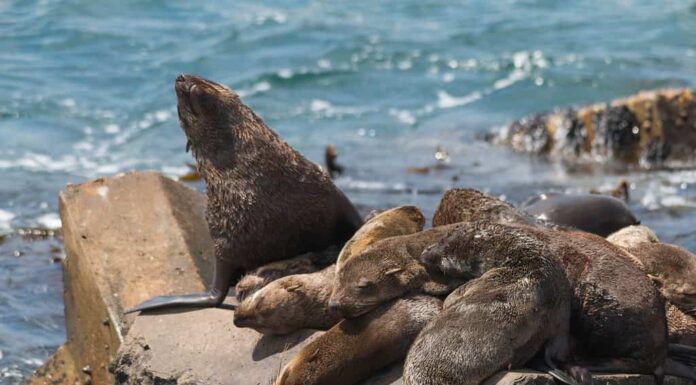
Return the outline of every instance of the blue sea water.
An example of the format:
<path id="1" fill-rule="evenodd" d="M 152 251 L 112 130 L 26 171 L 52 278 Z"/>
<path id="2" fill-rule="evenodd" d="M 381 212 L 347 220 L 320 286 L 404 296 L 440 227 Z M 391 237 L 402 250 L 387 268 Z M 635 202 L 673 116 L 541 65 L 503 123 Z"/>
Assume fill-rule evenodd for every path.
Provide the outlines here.
<path id="1" fill-rule="evenodd" d="M 229 85 L 289 143 L 320 164 L 326 144 L 334 143 L 348 172 L 336 181 L 359 206 L 370 208 L 412 203 L 431 214 L 443 190 L 455 186 L 473 186 L 518 202 L 533 193 L 549 189 L 573 192 L 610 187 L 623 177 L 632 184 L 632 208 L 665 239 L 696 251 L 696 171 L 610 174 L 600 171 L 572 172 L 562 166 L 494 147 L 477 139 L 479 134 L 522 115 L 568 104 L 604 101 L 650 88 L 696 86 L 696 4 L 692 1 L 472 1 L 464 2 L 417 0 L 372 2 L 266 1 L 49 1 L 9 0 L 0 3 L 0 232 L 8 234 L 0 245 L 0 383 L 16 384 L 39 364 L 64 340 L 60 265 L 51 261 L 57 239 L 28 242 L 15 234 L 22 227 L 60 228 L 56 196 L 66 183 L 136 169 L 154 169 L 176 177 L 186 172 L 191 157 L 184 152 L 185 138 L 177 123 L 173 80 L 181 72 L 195 73 Z M 450 157 L 450 169 L 425 175 L 407 174 L 406 167 L 432 165 L 436 146 L 443 145 Z"/>

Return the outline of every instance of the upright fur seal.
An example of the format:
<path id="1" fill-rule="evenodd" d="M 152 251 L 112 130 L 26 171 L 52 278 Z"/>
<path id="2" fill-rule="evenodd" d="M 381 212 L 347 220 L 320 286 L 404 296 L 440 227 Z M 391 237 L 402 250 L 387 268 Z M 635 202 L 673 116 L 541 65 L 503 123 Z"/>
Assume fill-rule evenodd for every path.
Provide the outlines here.
<path id="1" fill-rule="evenodd" d="M 286 334 L 305 328 L 324 330 L 329 329 L 343 318 L 336 312 L 329 309 L 328 304 L 332 289 L 335 275 L 335 265 L 332 265 L 316 273 L 291 275 L 278 279 L 268 284 L 240 303 L 234 314 L 234 324 L 238 327 L 249 327 L 263 334 L 279 335 Z"/>
<path id="2" fill-rule="evenodd" d="M 175 306 L 198 307 L 213 307 L 222 304 L 228 289 L 244 272 L 270 262 L 289 258 L 311 251 L 322 250 L 331 245 L 345 242 L 363 224 L 359 214 L 347 198 L 331 181 L 329 176 L 282 140 L 227 87 L 193 75 L 178 75 L 175 84 L 179 119 L 207 188 L 208 202 L 206 214 L 209 229 L 214 242 L 215 274 L 211 290 L 207 293 L 158 297 L 149 300 L 127 311 L 132 312 Z"/>
<path id="3" fill-rule="evenodd" d="M 397 299 L 380 306 L 373 311 L 358 318 L 344 320 L 302 348 L 284 368 L 274 383 L 276 385 L 353 385 L 366 378 L 375 371 L 403 359 L 406 355 L 411 344 L 421 329 L 435 316 L 439 313 L 442 301 L 428 296 L 417 295 Z"/>
<path id="4" fill-rule="evenodd" d="M 439 315 L 422 330 L 411 348 L 407 357 L 404 372 L 404 383 L 408 385 L 477 385 L 498 371 L 523 366 L 546 345 L 548 357 L 563 361 L 568 360 L 568 336 L 571 299 L 571 289 L 564 272 L 543 243 L 519 229 L 505 228 L 509 242 L 500 242 L 498 225 L 488 223 L 460 225 L 449 235 L 427 249 L 420 257 L 432 264 L 448 270 L 456 266 L 453 272 L 464 277 L 478 277 L 461 286 L 448 296 Z M 585 384 L 592 384 L 588 373 L 582 379 Z"/>
<path id="5" fill-rule="evenodd" d="M 425 218 L 419 209 L 414 206 L 406 205 L 386 210 L 377 214 L 368 220 L 353 236 L 344 246 L 337 259 L 337 268 L 341 268 L 350 257 L 360 252 L 375 242 L 379 240 L 395 236 L 412 234 L 421 231 L 425 223 Z"/>
<path id="6" fill-rule="evenodd" d="M 618 230 L 627 226 L 639 224 L 637 219 L 624 202 L 611 196 L 592 194 L 567 195 L 563 194 L 543 194 L 535 200 L 520 209 L 538 218 L 558 225 L 571 227 L 605 237 Z"/>

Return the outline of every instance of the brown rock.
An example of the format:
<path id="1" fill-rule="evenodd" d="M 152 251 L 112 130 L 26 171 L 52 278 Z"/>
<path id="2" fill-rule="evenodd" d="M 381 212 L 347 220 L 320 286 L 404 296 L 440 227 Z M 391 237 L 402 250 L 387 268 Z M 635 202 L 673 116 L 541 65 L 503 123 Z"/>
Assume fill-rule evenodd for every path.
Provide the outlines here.
<path id="1" fill-rule="evenodd" d="M 211 242 L 203 215 L 205 201 L 200 193 L 155 173 L 130 173 L 106 179 L 98 179 L 79 185 L 70 185 L 60 195 L 60 207 L 66 253 L 64 264 L 64 288 L 67 340 L 66 348 L 74 359 L 77 368 L 89 368 L 92 384 L 112 383 L 113 379 L 107 367 L 122 342 L 133 317 L 124 318 L 123 310 L 155 295 L 166 293 L 202 291 L 205 285 L 202 277 L 210 277 Z"/>
<path id="2" fill-rule="evenodd" d="M 85 374 L 78 370 L 70 351 L 63 345 L 39 368 L 33 374 L 23 385 L 77 385 L 82 383 L 85 378 Z"/>

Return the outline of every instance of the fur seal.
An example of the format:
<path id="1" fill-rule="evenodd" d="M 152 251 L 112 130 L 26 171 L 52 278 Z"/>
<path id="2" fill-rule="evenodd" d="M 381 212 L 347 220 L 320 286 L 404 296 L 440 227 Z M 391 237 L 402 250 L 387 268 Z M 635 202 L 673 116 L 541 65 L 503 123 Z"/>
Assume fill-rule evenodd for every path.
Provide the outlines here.
<path id="1" fill-rule="evenodd" d="M 521 367 L 534 357 L 544 346 L 548 346 L 548 357 L 566 362 L 568 358 L 568 336 L 571 301 L 571 289 L 564 272 L 543 243 L 519 229 L 509 228 L 486 222 L 460 224 L 447 236 L 425 250 L 421 258 L 434 266 L 467 278 L 474 278 L 451 293 L 445 300 L 442 312 L 422 330 L 409 351 L 404 370 L 404 384 L 411 385 L 477 385 L 498 371 Z M 505 231 L 506 242 L 500 241 L 501 228 Z M 583 383 L 592 383 L 586 373 Z"/>
<path id="2" fill-rule="evenodd" d="M 487 224 L 488 231 L 493 233 L 495 242 L 482 249 L 519 242 L 513 235 L 521 232 L 545 245 L 563 269 L 572 289 L 571 314 L 571 335 L 577 340 L 573 350 L 585 360 L 579 363 L 591 370 L 613 372 L 626 372 L 652 374 L 664 361 L 666 355 L 667 331 L 663 302 L 649 278 L 625 259 L 627 253 L 598 236 L 580 232 L 561 232 L 543 228 L 512 224 Z M 437 264 L 421 257 L 425 248 L 439 241 L 458 227 L 474 226 L 470 223 L 440 226 L 411 235 L 389 238 L 376 243 L 351 259 L 338 274 L 331 300 L 346 317 L 363 314 L 380 303 L 408 292 L 423 292 L 443 295 L 451 292 L 457 279 L 463 282 L 476 277 L 458 274 L 457 260 L 443 259 Z"/>
<path id="3" fill-rule="evenodd" d="M 271 282 L 240 303 L 234 314 L 234 326 L 251 328 L 263 334 L 278 335 L 288 334 L 294 331 L 305 328 L 327 330 L 343 319 L 338 313 L 329 309 L 328 304 L 335 276 L 335 264 L 318 272 L 286 276 Z"/>
<path id="4" fill-rule="evenodd" d="M 335 309 L 346 318 L 355 318 L 368 312 L 383 303 L 410 293 L 422 293 L 434 296 L 445 296 L 465 281 L 458 279 L 451 279 L 436 271 L 428 271 L 418 258 L 425 248 L 433 244 L 446 235 L 451 226 L 440 226 L 412 234 L 392 237 L 377 241 L 359 253 L 350 257 L 341 268 L 337 270 L 333 291 L 330 298 L 329 306 Z"/>
<path id="5" fill-rule="evenodd" d="M 457 188 L 448 190 L 444 193 L 433 216 L 432 221 L 433 226 L 438 226 L 462 222 L 469 222 L 481 220 L 504 223 L 534 224 L 536 221 L 533 217 L 523 212 L 517 210 L 511 205 L 501 200 L 493 198 L 477 190 L 468 188 Z"/>
<path id="6" fill-rule="evenodd" d="M 696 346 L 696 317 L 685 314 L 682 310 L 670 303 L 668 303 L 666 309 L 667 320 L 669 332 L 669 342 L 672 343 L 692 346 Z"/>
<path id="7" fill-rule="evenodd" d="M 442 301 L 428 296 L 416 295 L 393 300 L 358 318 L 344 320 L 302 348 L 284 368 L 273 385 L 352 385 L 366 378 L 377 370 L 399 361 L 405 357 L 412 342 L 423 327 L 440 312 Z"/>
<path id="8" fill-rule="evenodd" d="M 296 257 L 267 264 L 248 272 L 238 281 L 235 287 L 235 293 L 238 300 L 240 302 L 269 283 L 280 278 L 291 275 L 312 273 L 335 262 L 340 249 L 335 245 L 322 251 L 306 253 Z"/>
<path id="9" fill-rule="evenodd" d="M 177 76 L 175 83 L 179 120 L 206 185 L 208 200 L 206 218 L 214 244 L 215 272 L 211 290 L 207 293 L 158 297 L 149 300 L 129 310 L 130 312 L 177 306 L 190 307 L 213 307 L 221 305 L 229 288 L 244 272 L 273 261 L 282 260 L 344 242 L 363 224 L 358 212 L 346 197 L 331 181 L 329 176 L 282 140 L 248 107 L 241 102 L 239 96 L 223 85 L 192 75 Z"/>
<path id="10" fill-rule="evenodd" d="M 667 300 L 675 305 L 686 314 L 696 317 L 696 255 L 681 247 L 669 244 L 661 243 L 655 233 L 645 226 L 630 226 L 610 235 L 607 240 L 629 252 L 638 261 L 637 266 L 652 278 L 659 290 Z"/>
<path id="11" fill-rule="evenodd" d="M 422 231 L 425 222 L 425 218 L 419 209 L 414 206 L 406 205 L 383 211 L 372 216 L 353 236 L 344 246 L 337 259 L 337 268 L 340 269 L 345 263 L 352 256 L 360 252 L 375 242 L 379 240 L 395 236 L 411 234 Z"/>
<path id="12" fill-rule="evenodd" d="M 610 196 L 593 194 L 566 195 L 562 194 L 541 194 L 539 197 L 520 209 L 540 219 L 559 225 L 574 228 L 605 237 L 618 230 L 627 226 L 639 224 L 638 220 L 625 203 L 619 199 Z"/>
<path id="13" fill-rule="evenodd" d="M 648 277 L 627 260 L 624 251 L 598 236 L 583 232 L 562 232 L 524 225 L 504 224 L 494 224 L 484 223 L 459 224 L 460 228 L 452 229 L 453 235 L 443 238 L 442 242 L 457 242 L 455 251 L 443 254 L 427 251 L 421 255 L 422 262 L 452 277 L 469 275 L 472 270 L 485 270 L 486 265 L 479 265 L 478 261 L 469 262 L 467 256 L 489 252 L 505 254 L 506 251 L 536 243 L 534 247 L 519 255 L 513 253 L 507 254 L 507 258 L 521 261 L 519 269 L 523 269 L 526 256 L 542 246 L 561 265 L 572 291 L 570 332 L 574 339 L 574 354 L 579 357 L 577 362 L 592 371 L 620 372 L 654 374 L 664 363 L 667 347 L 667 328 L 664 310 L 664 302 Z M 478 228 L 472 235 L 471 227 Z"/>

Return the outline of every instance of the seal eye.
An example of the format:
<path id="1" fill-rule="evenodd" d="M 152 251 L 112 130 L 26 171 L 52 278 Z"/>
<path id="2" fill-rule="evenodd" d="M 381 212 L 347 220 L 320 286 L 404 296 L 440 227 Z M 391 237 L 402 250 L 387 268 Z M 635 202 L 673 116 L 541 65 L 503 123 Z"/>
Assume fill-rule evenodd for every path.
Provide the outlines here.
<path id="1" fill-rule="evenodd" d="M 364 278 L 361 278 L 358 282 L 356 286 L 357 287 L 361 289 L 363 289 L 369 287 L 373 285 L 373 282 L 370 281 Z"/>

